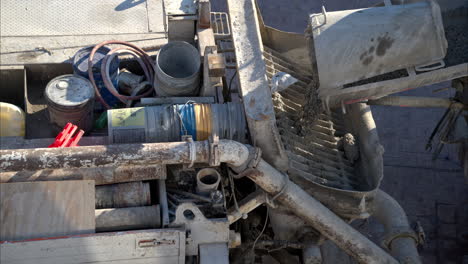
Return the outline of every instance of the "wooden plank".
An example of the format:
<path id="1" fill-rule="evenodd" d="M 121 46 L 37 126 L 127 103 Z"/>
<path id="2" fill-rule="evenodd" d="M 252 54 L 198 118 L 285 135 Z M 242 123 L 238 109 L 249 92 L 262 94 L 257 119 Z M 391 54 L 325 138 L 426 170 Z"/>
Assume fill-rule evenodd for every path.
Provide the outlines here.
<path id="1" fill-rule="evenodd" d="M 12 183 L 6 183 L 0 184 L 0 240 L 4 241 L 6 240 L 10 241 L 45 237 L 92 233 L 95 231 L 95 196 L 94 181 L 88 180 L 82 181 L 60 181 Z"/>
<path id="2" fill-rule="evenodd" d="M 147 230 L 80 235 L 74 236 L 3 243 L 0 242 L 0 263 L 19 264 L 39 264 L 60 263 L 64 264 L 75 263 L 136 263 L 171 264 L 184 263 L 185 259 L 185 230 L 173 229 L 155 230 Z"/>

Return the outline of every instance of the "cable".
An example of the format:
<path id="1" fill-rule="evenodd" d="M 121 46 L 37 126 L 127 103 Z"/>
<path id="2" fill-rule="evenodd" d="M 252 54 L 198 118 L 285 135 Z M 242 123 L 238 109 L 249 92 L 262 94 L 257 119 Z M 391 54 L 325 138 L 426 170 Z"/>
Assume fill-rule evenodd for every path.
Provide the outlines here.
<path id="1" fill-rule="evenodd" d="M 231 86 L 234 79 L 238 72 L 239 71 L 236 71 L 231 78 L 229 83 L 228 90 L 228 96 L 231 92 Z"/>
<path id="2" fill-rule="evenodd" d="M 141 98 L 145 97 L 149 95 L 153 92 L 154 88 L 152 84 L 155 77 L 150 73 L 151 71 L 143 61 L 134 51 L 128 49 L 122 48 L 117 48 L 112 50 L 105 56 L 101 69 L 101 73 L 105 87 L 116 97 L 122 102 L 125 103 L 130 100 L 137 100 Z M 143 94 L 134 96 L 127 96 L 119 94 L 117 90 L 114 86 L 110 78 L 109 68 L 111 63 L 114 58 L 121 54 L 127 54 L 133 56 L 140 65 L 144 72 L 147 81 L 151 84 L 151 88 Z"/>
<path id="3" fill-rule="evenodd" d="M 256 250 L 255 249 L 256 244 L 257 242 L 264 232 L 266 228 L 268 220 L 269 208 L 267 205 L 266 209 L 267 207 L 266 211 L 265 222 L 262 230 L 255 240 L 252 246 L 252 251 Z"/>
<path id="4" fill-rule="evenodd" d="M 147 92 L 142 95 L 138 96 L 130 97 L 119 94 L 110 81 L 109 83 L 110 78 L 108 78 L 108 70 L 106 67 L 107 62 L 112 54 L 113 53 L 119 50 L 123 50 L 127 53 L 134 55 L 137 60 L 142 67 L 144 71 L 148 81 L 152 84 L 154 83 L 154 64 L 150 56 L 142 49 L 131 43 L 123 41 L 113 40 L 108 40 L 110 41 L 105 41 L 98 44 L 93 48 L 89 56 L 88 63 L 88 76 L 95 90 L 96 98 L 102 103 L 105 108 L 110 109 L 111 108 L 105 101 L 100 93 L 95 81 L 93 74 L 93 62 L 94 56 L 98 49 L 106 45 L 111 44 L 116 44 L 123 45 L 128 47 L 127 49 L 121 48 L 117 48 L 110 51 L 105 57 L 103 62 L 103 66 L 101 66 L 101 74 L 103 74 L 103 78 L 105 86 L 112 94 L 121 100 L 134 100 L 139 99 L 147 95 L 154 90 L 154 86 Z M 136 98 L 134 99 L 127 99 L 129 98 Z"/>

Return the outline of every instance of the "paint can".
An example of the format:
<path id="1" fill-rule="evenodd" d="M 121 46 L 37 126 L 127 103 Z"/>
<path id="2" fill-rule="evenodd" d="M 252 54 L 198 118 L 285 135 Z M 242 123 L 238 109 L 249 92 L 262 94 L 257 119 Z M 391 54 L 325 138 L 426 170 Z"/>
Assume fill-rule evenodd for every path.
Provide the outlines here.
<path id="1" fill-rule="evenodd" d="M 47 102 L 49 117 L 49 121 L 56 126 L 59 131 L 69 122 L 74 124 L 86 132 L 92 130 L 93 120 L 94 92 L 93 87 L 89 80 L 79 76 L 69 74 L 56 77 L 47 84 L 45 91 L 45 97 Z"/>

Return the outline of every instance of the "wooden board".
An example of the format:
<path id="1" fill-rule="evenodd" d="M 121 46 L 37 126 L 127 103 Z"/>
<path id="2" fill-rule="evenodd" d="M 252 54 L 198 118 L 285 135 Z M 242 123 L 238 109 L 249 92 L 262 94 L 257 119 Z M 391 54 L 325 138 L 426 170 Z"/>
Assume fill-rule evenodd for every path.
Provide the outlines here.
<path id="1" fill-rule="evenodd" d="M 94 181 L 90 180 L 84 180 L 82 181 L 59 181 L 37 182 L 5 183 L 0 184 L 0 240 L 3 241 L 8 240 L 8 241 L 68 235 L 91 233 L 95 233 L 95 192 Z"/>
<path id="2" fill-rule="evenodd" d="M 115 264 L 120 263 L 177 264 L 181 264 L 185 263 L 185 230 L 173 229 L 153 229 L 151 230 L 144 230 L 121 232 L 114 232 L 72 236 L 53 239 L 45 239 L 7 243 L 0 242 L 0 263 L 19 264 L 39 264 L 60 263 L 64 264 L 77 263 L 110 263 Z"/>

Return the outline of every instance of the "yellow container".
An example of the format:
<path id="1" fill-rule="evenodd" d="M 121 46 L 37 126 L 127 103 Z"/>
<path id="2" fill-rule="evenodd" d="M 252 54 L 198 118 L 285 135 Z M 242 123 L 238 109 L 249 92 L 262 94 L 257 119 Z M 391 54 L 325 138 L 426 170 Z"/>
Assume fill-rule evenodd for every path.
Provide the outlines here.
<path id="1" fill-rule="evenodd" d="M 17 136 L 25 137 L 25 115 L 24 111 L 20 108 L 12 104 L 0 102 L 0 137 Z"/>

